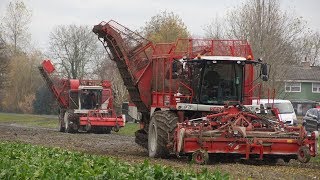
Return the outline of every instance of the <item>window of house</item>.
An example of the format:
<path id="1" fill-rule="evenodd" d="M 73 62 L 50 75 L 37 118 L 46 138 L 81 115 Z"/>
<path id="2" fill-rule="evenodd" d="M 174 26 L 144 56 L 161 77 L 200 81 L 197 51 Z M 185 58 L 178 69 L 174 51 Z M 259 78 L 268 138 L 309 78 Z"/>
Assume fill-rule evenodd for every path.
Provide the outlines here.
<path id="1" fill-rule="evenodd" d="M 320 83 L 312 83 L 312 92 L 315 93 L 320 93 Z"/>
<path id="2" fill-rule="evenodd" d="M 301 83 L 299 82 L 286 82 L 285 85 L 285 92 L 301 92 Z"/>

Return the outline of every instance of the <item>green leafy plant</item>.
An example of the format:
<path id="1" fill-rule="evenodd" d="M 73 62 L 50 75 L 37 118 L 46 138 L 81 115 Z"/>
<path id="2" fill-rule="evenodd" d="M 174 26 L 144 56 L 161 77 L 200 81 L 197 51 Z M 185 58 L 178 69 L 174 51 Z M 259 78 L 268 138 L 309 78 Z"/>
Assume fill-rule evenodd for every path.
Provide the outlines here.
<path id="1" fill-rule="evenodd" d="M 219 170 L 213 173 L 208 171 L 207 169 L 203 169 L 200 173 L 183 171 L 176 170 L 170 167 L 158 165 L 151 165 L 147 160 L 143 163 L 131 165 L 131 164 L 109 157 L 94 155 L 79 152 L 75 152 L 59 149 L 61 148 L 52 148 L 37 146 L 15 142 L 0 142 L 0 179 L 147 179 L 225 179 L 229 179 L 229 175 L 220 173 Z"/>

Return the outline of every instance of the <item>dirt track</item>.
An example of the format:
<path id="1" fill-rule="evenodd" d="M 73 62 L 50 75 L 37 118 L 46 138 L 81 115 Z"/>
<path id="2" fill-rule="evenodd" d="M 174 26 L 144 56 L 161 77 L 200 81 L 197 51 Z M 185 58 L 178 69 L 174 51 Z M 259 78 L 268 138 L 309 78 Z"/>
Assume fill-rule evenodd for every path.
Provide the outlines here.
<path id="1" fill-rule="evenodd" d="M 71 134 L 61 133 L 54 129 L 28 127 L 12 124 L 0 124 L 0 141 L 6 140 L 13 141 L 17 141 L 53 147 L 59 147 L 71 150 L 81 151 L 96 154 L 106 155 L 116 157 L 130 163 L 141 162 L 148 158 L 147 155 L 147 151 L 140 147 L 134 143 L 134 137 L 130 137 L 111 134 L 89 134 L 85 133 Z M 217 169 L 229 173 L 234 179 L 246 179 L 250 177 L 254 179 L 320 179 L 320 163 L 315 163 L 301 164 L 293 160 L 288 163 L 282 163 L 282 165 L 270 165 L 263 163 L 233 162 L 224 163 L 220 162 L 204 166 L 190 165 L 189 164 L 186 158 L 172 158 L 170 159 L 150 159 L 150 162 L 158 164 L 168 165 L 173 167 L 186 169 L 190 168 L 197 171 L 203 168 L 207 168 L 213 171 Z"/>

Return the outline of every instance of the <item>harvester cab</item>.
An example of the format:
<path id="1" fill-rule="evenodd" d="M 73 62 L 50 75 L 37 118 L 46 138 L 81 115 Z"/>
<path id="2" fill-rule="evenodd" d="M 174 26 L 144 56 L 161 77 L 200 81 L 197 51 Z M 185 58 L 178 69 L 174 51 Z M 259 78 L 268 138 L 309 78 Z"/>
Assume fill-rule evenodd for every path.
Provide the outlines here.
<path id="1" fill-rule="evenodd" d="M 79 102 L 79 109 L 108 109 L 110 101 L 111 101 L 111 89 L 105 88 L 101 86 L 79 86 L 78 100 Z"/>
<path id="2" fill-rule="evenodd" d="M 184 95 L 183 91 L 190 94 L 187 90 L 188 88 L 191 89 L 194 95 L 193 94 L 192 104 L 217 105 L 223 105 L 230 104 L 230 102 L 237 102 L 242 105 L 244 97 L 244 88 L 245 64 L 261 63 L 256 61 L 248 60 L 242 57 L 218 56 L 199 56 L 193 59 L 187 59 L 183 60 L 183 71 L 177 76 L 182 77 L 180 81 L 190 87 L 181 87 L 177 90 L 179 94 Z M 186 100 L 182 100 L 179 102 L 187 102 Z M 263 76 L 268 76 L 267 73 Z"/>
<path id="3" fill-rule="evenodd" d="M 96 109 L 101 108 L 101 98 L 103 87 L 101 86 L 79 86 L 79 109 Z"/>

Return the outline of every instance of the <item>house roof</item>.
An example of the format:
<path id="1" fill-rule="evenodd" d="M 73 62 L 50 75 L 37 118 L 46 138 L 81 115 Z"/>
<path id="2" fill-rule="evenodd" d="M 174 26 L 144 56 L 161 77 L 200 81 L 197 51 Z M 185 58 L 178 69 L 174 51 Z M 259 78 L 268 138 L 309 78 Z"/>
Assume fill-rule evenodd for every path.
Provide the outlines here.
<path id="1" fill-rule="evenodd" d="M 318 103 L 316 101 L 305 99 L 291 99 L 289 100 L 293 103 Z"/>
<path id="2" fill-rule="evenodd" d="M 320 81 L 320 67 L 318 66 L 298 66 L 292 65 L 294 66 L 286 66 L 285 68 L 285 72 L 286 72 L 283 79 L 291 81 L 311 81 L 309 82 L 316 81 Z"/>

